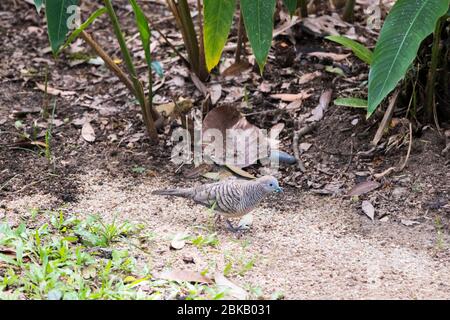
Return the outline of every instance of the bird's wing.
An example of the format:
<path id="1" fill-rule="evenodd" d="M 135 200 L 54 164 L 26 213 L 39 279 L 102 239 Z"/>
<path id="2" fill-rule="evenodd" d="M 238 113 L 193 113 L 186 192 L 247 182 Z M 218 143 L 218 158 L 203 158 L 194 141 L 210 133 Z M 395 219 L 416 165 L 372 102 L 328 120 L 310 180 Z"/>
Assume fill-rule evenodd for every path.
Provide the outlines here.
<path id="1" fill-rule="evenodd" d="M 223 212 L 232 213 L 239 211 L 242 195 L 242 187 L 238 180 L 231 179 L 211 184 L 204 185 L 194 188 L 194 194 L 192 198 L 193 200 L 206 206 L 213 207 L 215 210 Z"/>

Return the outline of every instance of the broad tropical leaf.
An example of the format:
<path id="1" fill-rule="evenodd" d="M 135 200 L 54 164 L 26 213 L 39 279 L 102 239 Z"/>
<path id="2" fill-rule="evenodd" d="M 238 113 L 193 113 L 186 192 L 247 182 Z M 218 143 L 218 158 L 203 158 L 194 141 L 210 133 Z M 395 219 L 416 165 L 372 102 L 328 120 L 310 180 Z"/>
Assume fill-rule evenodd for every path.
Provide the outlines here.
<path id="1" fill-rule="evenodd" d="M 291 15 L 292 16 L 297 8 L 297 0 L 283 0 L 285 5 L 288 9 L 288 10 Z"/>
<path id="2" fill-rule="evenodd" d="M 372 63 L 373 57 L 373 52 L 360 43 L 344 36 L 329 36 L 325 38 L 327 39 L 340 44 L 347 48 L 352 50 L 355 55 L 364 62 L 370 65 Z"/>
<path id="3" fill-rule="evenodd" d="M 107 8 L 103 7 L 97 10 L 82 24 L 77 29 L 73 31 L 66 41 L 64 45 L 61 49 L 61 50 L 65 48 L 71 44 L 78 36 L 79 34 L 92 24 L 95 20 L 97 18 L 101 15 L 107 12 Z"/>
<path id="4" fill-rule="evenodd" d="M 74 21 L 74 18 L 76 14 L 76 9 L 79 4 L 79 0 L 46 0 L 45 4 L 46 6 L 46 13 L 48 30 L 48 34 L 53 54 L 56 55 L 61 45 L 63 45 L 67 34 L 69 30 L 69 24 Z"/>
<path id="5" fill-rule="evenodd" d="M 241 0 L 241 8 L 244 20 L 246 30 L 250 43 L 261 73 L 263 71 L 272 42 L 272 36 L 274 20 L 273 19 L 275 10 L 276 0 Z"/>
<path id="6" fill-rule="evenodd" d="M 236 7 L 236 0 L 204 0 L 204 40 L 206 64 L 209 71 L 217 65 L 220 59 L 222 52 L 227 40 L 230 30 L 233 18 L 234 11 Z"/>
<path id="7" fill-rule="evenodd" d="M 378 42 L 374 51 L 373 62 L 369 74 L 368 112 L 367 114 L 368 118 L 373 113 L 384 98 L 395 88 L 398 83 L 405 75 L 408 69 L 416 57 L 421 42 L 429 35 L 433 32 L 437 20 L 447 12 L 449 7 L 449 0 L 398 0 L 392 8 L 383 25 Z"/>

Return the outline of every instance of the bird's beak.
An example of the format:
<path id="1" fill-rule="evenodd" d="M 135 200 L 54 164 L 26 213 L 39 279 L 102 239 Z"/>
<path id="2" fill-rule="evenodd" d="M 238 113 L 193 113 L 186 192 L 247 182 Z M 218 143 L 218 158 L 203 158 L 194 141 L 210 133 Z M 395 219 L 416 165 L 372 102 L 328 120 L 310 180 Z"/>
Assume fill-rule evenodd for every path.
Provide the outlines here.
<path id="1" fill-rule="evenodd" d="M 278 193 L 283 192 L 283 189 L 281 187 L 277 187 L 279 188 L 275 189 L 275 192 Z"/>

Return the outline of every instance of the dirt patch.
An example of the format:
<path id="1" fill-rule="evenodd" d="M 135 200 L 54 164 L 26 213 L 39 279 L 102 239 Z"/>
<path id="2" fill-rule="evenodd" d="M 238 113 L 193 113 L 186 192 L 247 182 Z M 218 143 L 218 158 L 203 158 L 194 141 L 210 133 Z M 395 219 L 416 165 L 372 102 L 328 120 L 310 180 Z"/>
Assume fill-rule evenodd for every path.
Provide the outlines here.
<path id="1" fill-rule="evenodd" d="M 428 298 L 447 299 L 450 293 L 448 269 L 450 265 L 448 250 L 441 247 L 443 242 L 448 249 L 449 238 L 447 233 L 440 239 L 438 228 L 430 218 L 417 225 L 407 227 L 399 222 L 371 221 L 351 207 L 350 201 L 305 194 L 295 189 L 288 189 L 281 199 L 275 197 L 265 202 L 254 213 L 252 229 L 240 237 L 236 237 L 220 225 L 213 231 L 218 233 L 219 245 L 214 248 L 198 248 L 190 244 L 178 251 L 170 250 L 170 243 L 175 234 L 182 232 L 193 235 L 206 234 L 212 219 L 208 210 L 182 199 L 173 199 L 152 195 L 150 191 L 169 186 L 163 177 L 141 179 L 138 184 L 132 177 L 110 180 L 105 172 L 96 172 L 78 178 L 82 183 L 79 201 L 65 207 L 66 211 L 82 215 L 99 214 L 107 221 L 114 219 L 121 221 L 126 220 L 143 224 L 146 232 L 151 232 L 154 236 L 152 244 L 146 249 L 146 253 L 134 251 L 135 258 L 150 267 L 152 272 L 177 268 L 201 271 L 217 266 L 223 268 L 226 261 L 232 261 L 237 271 L 242 264 L 252 261 L 253 267 L 242 275 L 234 274 L 233 279 L 244 288 L 261 288 L 265 298 L 276 292 L 281 292 L 289 299 L 353 298 L 423 299 Z M 45 204 L 41 196 L 20 201 L 7 203 L 7 219 L 13 218 L 10 214 L 14 208 L 18 214 L 23 214 L 29 207 Z"/>

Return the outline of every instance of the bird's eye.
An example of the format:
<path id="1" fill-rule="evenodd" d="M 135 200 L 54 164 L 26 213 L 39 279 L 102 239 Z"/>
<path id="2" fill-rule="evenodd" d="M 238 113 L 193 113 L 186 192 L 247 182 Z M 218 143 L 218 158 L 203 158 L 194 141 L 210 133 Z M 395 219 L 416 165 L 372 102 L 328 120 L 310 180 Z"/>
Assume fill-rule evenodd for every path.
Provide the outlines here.
<path id="1" fill-rule="evenodd" d="M 272 187 L 274 185 L 271 183 L 268 185 Z"/>

